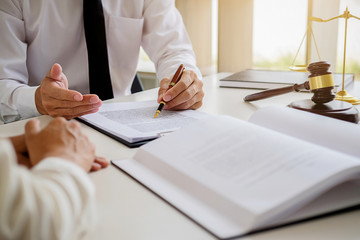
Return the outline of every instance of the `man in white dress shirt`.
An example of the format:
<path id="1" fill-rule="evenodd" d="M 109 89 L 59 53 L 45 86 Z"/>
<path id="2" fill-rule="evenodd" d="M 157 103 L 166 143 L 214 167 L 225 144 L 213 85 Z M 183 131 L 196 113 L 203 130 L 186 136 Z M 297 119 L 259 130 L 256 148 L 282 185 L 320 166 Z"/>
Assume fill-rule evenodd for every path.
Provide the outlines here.
<path id="1" fill-rule="evenodd" d="M 43 239 L 78 239 L 86 233 L 94 224 L 94 187 L 86 172 L 99 169 L 108 165 L 107 161 L 103 158 L 96 157 L 94 146 L 82 132 L 78 123 L 71 121 L 67 121 L 63 118 L 57 118 L 41 131 L 37 120 L 31 120 L 27 123 L 25 134 L 8 139 L 0 139 L 0 239 L 32 239 L 36 240 Z M 25 165 L 31 169 L 18 165 L 18 163 Z"/>
<path id="2" fill-rule="evenodd" d="M 89 70 L 87 44 L 84 32 L 83 9 L 83 1 L 65 0 L 59 1 L 37 0 L 0 0 L 0 120 L 7 122 L 23 119 L 43 114 L 54 116 L 64 116 L 68 119 L 97 111 L 103 102 L 96 94 L 90 94 L 89 83 Z M 192 47 L 181 17 L 175 6 L 174 0 L 102 0 L 103 13 L 105 23 L 108 60 L 112 89 L 114 97 L 130 94 L 130 89 L 136 70 L 140 47 L 141 45 L 155 64 L 158 79 L 161 79 L 158 101 L 162 98 L 168 103 L 164 109 L 196 109 L 201 106 L 204 94 L 202 87 L 201 74 L 196 66 L 196 62 Z M 186 70 L 177 86 L 166 92 L 171 77 L 181 63 L 185 65 Z"/>

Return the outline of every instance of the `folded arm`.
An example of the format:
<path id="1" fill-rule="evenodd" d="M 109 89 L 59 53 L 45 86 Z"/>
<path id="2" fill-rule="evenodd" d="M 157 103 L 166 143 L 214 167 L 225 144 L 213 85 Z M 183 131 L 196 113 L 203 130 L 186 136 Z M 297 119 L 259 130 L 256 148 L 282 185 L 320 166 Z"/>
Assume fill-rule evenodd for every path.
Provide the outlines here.
<path id="1" fill-rule="evenodd" d="M 94 222 L 94 188 L 86 172 L 75 164 L 62 159 L 51 157 L 43 160 L 30 171 L 22 167 L 17 166 L 15 154 L 9 141 L 0 139 L 0 238 L 11 239 L 78 239 L 85 230 L 90 228 Z"/>

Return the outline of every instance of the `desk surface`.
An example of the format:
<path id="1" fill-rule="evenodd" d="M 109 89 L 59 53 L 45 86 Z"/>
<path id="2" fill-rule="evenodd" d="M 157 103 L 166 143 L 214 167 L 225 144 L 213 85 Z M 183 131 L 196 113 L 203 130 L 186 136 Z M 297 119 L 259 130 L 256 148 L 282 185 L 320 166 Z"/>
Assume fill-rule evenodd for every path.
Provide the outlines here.
<path id="1" fill-rule="evenodd" d="M 114 166 L 111 165 L 106 169 L 90 174 L 97 190 L 96 195 L 97 199 L 98 223 L 94 230 L 84 239 L 107 239 L 164 239 L 181 240 L 185 239 L 208 240 L 216 238 L 178 211 Z M 242 238 L 248 240 L 313 239 L 321 240 L 340 239 L 360 239 L 360 210 L 357 210 L 321 219 L 310 221 L 252 235 Z M 256 90 L 235 89 L 218 87 L 218 79 L 227 75 L 224 73 L 204 78 L 205 97 L 203 107 L 199 110 L 213 114 L 227 114 L 242 119 L 247 120 L 254 111 L 265 106 L 277 104 L 283 106 L 293 101 L 311 97 L 310 93 L 292 93 L 252 103 L 245 103 L 242 99 L 248 94 L 255 93 Z M 130 149 L 110 138 L 84 125 L 84 130 L 97 147 L 97 154 L 111 159 L 118 159 L 131 158 L 135 153 L 137 149 Z M 0 136 L 10 136 L 23 133 L 25 121 L 21 121 L 0 126 Z M 157 99 L 157 88 L 125 97 L 116 99 L 116 101 L 139 101 Z M 44 126 L 51 118 L 47 116 L 38 117 Z"/>

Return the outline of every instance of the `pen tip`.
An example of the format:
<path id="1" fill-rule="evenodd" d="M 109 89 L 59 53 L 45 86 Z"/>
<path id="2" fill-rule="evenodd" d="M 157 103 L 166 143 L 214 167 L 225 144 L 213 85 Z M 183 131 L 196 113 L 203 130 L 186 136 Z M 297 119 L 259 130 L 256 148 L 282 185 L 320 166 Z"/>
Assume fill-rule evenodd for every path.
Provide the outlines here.
<path id="1" fill-rule="evenodd" d="M 154 116 L 155 119 L 159 114 L 158 111 Z"/>

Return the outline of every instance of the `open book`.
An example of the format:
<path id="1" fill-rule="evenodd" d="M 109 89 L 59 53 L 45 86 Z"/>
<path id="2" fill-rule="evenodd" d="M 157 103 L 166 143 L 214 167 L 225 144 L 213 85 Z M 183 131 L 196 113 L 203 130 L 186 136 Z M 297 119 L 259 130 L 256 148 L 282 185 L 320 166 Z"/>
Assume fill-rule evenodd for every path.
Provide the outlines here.
<path id="1" fill-rule="evenodd" d="M 85 115 L 77 119 L 82 122 L 111 137 L 121 142 L 129 147 L 137 147 L 147 142 L 165 134 L 176 130 L 197 120 L 208 116 L 207 114 L 197 111 L 190 110 L 182 111 L 169 111 L 163 110 L 155 120 L 154 115 L 159 104 L 155 101 L 143 101 L 141 102 L 127 102 L 107 103 L 103 105 L 97 113 Z"/>
<path id="2" fill-rule="evenodd" d="M 115 165 L 136 179 L 219 238 L 229 238 L 305 219 L 346 208 L 353 207 L 360 204 L 360 126 L 350 123 L 285 107 L 270 107 L 256 111 L 248 122 L 225 116 L 212 116 L 140 147 L 133 159 L 112 161 Z"/>

